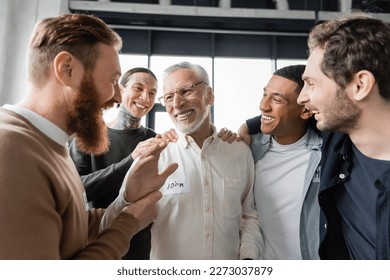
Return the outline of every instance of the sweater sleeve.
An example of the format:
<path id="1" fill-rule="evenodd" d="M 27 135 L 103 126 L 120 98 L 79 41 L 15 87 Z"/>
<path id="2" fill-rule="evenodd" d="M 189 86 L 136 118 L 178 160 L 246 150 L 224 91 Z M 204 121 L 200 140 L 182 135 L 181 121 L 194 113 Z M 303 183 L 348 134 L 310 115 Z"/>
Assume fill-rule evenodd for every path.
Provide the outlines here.
<path id="1" fill-rule="evenodd" d="M 138 221 L 131 215 L 122 211 L 112 222 L 109 227 L 99 233 L 94 240 L 90 241 L 85 248 L 74 256 L 73 259 L 90 259 L 88 260 L 96 259 L 100 260 L 119 259 L 128 251 L 130 240 L 138 231 Z M 93 216 L 94 212 L 89 214 Z M 90 210 L 94 211 L 95 209 Z"/>

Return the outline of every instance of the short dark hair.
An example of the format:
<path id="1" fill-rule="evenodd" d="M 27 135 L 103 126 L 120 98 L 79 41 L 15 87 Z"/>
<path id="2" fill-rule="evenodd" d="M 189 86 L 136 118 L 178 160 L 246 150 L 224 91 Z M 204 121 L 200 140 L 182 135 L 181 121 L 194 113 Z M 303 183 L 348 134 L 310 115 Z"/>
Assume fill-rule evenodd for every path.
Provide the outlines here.
<path id="1" fill-rule="evenodd" d="M 142 67 L 136 67 L 127 71 L 123 74 L 121 79 L 120 84 L 125 87 L 129 80 L 132 75 L 136 73 L 145 73 L 150 74 L 157 82 L 157 79 L 155 75 L 150 69 Z"/>
<path id="2" fill-rule="evenodd" d="M 297 85 L 296 93 L 299 94 L 302 89 L 304 85 L 304 81 L 302 80 L 302 76 L 304 72 L 306 66 L 304 65 L 291 65 L 279 69 L 274 72 L 273 75 L 281 76 L 282 77 L 292 81 L 296 83 Z"/>
<path id="3" fill-rule="evenodd" d="M 306 65 L 291 65 L 279 69 L 275 71 L 273 75 L 281 76 L 282 77 L 292 81 L 296 83 L 297 85 L 295 92 L 299 95 L 304 85 L 304 80 L 303 82 L 302 76 L 305 70 Z M 313 129 L 316 133 L 320 134 L 320 132 L 316 126 L 316 121 L 314 117 L 314 115 L 312 115 L 308 120 L 308 121 L 307 125 Z"/>

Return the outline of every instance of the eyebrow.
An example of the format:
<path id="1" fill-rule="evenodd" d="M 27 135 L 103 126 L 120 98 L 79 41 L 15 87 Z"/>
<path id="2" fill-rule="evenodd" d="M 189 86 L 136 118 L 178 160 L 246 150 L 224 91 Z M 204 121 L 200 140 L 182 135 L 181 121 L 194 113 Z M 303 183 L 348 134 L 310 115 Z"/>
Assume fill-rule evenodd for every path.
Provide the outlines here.
<path id="1" fill-rule="evenodd" d="M 132 86 L 137 85 L 141 85 L 139 86 L 145 87 L 145 84 L 139 81 L 135 81 L 132 85 Z M 157 93 L 157 87 L 153 87 L 150 91 L 156 91 Z"/>
<path id="2" fill-rule="evenodd" d="M 289 100 L 285 97 L 286 96 L 281 93 L 276 92 L 272 93 L 267 92 L 266 88 L 264 88 L 263 91 L 269 94 L 273 94 L 272 95 L 280 97 L 287 101 Z"/>

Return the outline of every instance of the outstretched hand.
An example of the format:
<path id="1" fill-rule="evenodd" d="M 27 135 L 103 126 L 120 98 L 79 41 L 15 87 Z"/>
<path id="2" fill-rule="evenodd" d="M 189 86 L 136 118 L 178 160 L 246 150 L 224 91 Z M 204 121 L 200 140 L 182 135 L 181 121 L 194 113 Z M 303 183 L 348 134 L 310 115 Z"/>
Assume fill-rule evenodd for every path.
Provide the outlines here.
<path id="1" fill-rule="evenodd" d="M 125 197 L 127 202 L 134 202 L 155 191 L 158 191 L 165 182 L 168 176 L 169 176 L 177 169 L 178 165 L 177 163 L 170 164 L 163 172 L 159 174 L 158 165 L 160 154 L 166 147 L 168 143 L 159 139 L 157 142 L 149 141 L 147 146 L 145 146 L 143 150 L 139 152 L 137 159 L 127 173 L 124 180 L 125 188 Z"/>

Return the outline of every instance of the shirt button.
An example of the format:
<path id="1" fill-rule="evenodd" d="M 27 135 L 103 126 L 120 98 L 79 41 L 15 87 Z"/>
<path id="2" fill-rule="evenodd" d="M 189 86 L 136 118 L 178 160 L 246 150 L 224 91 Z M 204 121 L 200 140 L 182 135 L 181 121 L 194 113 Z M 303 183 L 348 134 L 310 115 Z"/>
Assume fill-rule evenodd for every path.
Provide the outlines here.
<path id="1" fill-rule="evenodd" d="M 339 178 L 342 179 L 346 178 L 345 177 L 345 174 L 339 174 Z"/>

